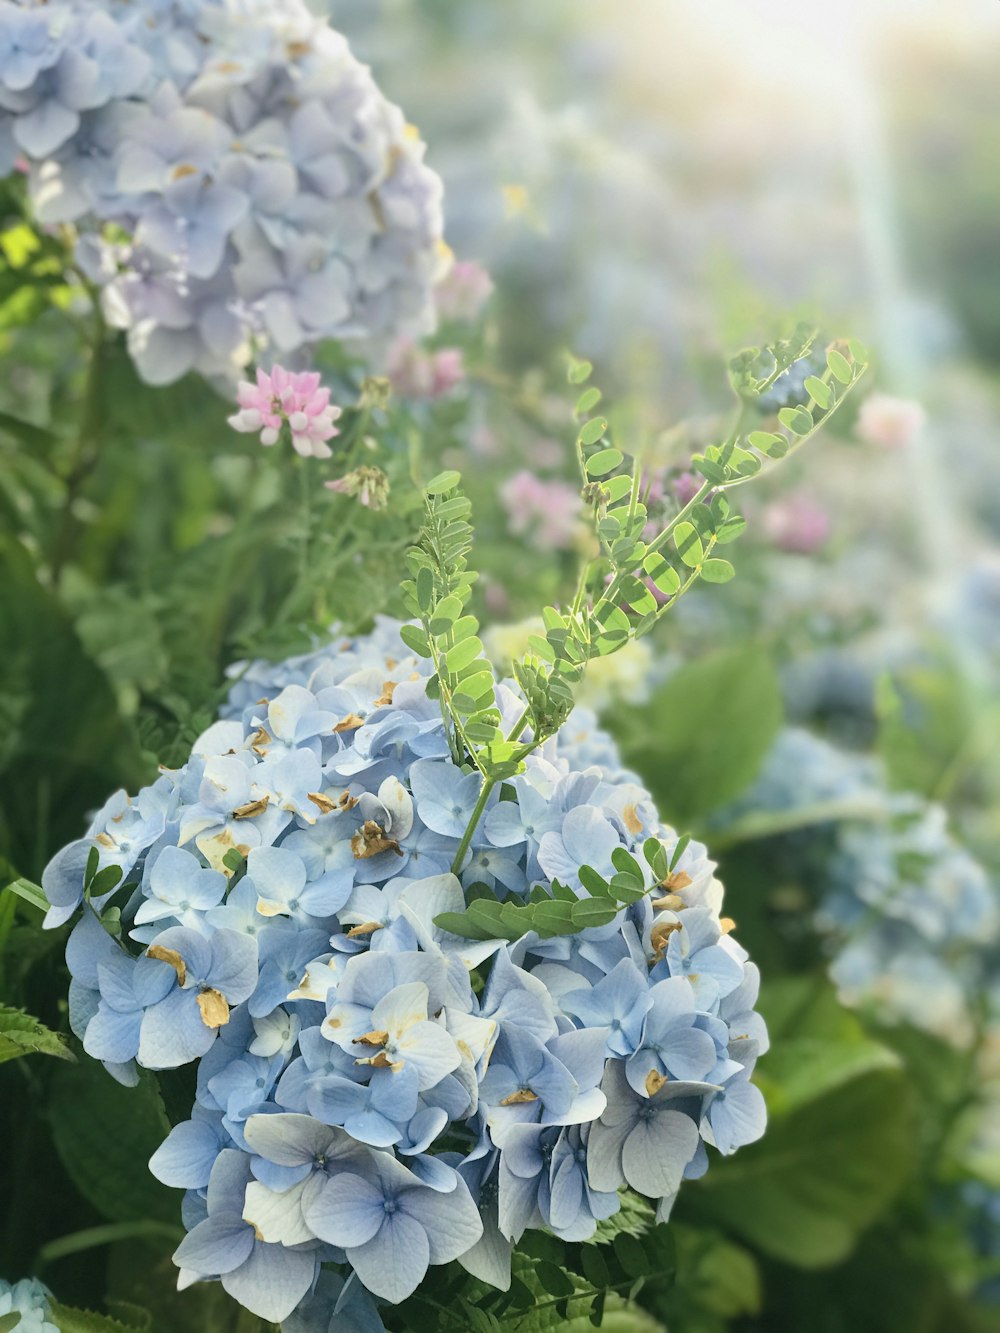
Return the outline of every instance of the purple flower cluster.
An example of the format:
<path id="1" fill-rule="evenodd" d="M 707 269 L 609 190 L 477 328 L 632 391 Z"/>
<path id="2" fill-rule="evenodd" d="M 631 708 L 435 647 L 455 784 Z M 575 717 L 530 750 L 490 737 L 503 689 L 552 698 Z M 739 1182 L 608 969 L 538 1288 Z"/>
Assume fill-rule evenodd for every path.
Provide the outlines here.
<path id="1" fill-rule="evenodd" d="M 41 223 L 75 223 L 82 229 L 77 261 L 102 288 L 108 322 L 127 331 L 129 349 L 143 379 L 168 384 L 192 368 L 230 378 L 263 346 L 285 355 L 323 338 L 383 344 L 402 333 L 420 334 L 434 322 L 431 288 L 442 268 L 440 181 L 423 163 L 423 144 L 336 33 L 298 0 L 141 0 L 137 3 L 16 4 L 0 0 L 0 167 L 27 160 L 32 204 Z"/>
<path id="2" fill-rule="evenodd" d="M 489 800 L 465 853 L 455 862 L 479 794 L 481 778 L 451 762 L 439 705 L 425 691 L 430 664 L 408 653 L 395 622 L 381 620 L 369 636 L 344 639 L 283 664 L 242 664 L 223 717 L 197 740 L 190 760 L 132 799 L 119 792 L 95 818 L 87 836 L 58 853 L 43 877 L 53 926 L 84 910 L 68 941 L 71 1021 L 86 1050 L 123 1080 L 197 1061 L 197 1096 L 191 1119 L 176 1126 L 150 1162 L 158 1178 L 183 1190 L 187 1236 L 175 1254 L 183 1283 L 214 1278 L 255 1314 L 296 1328 L 381 1327 L 374 1301 L 400 1302 L 416 1289 L 430 1265 L 457 1260 L 484 1282 L 509 1287 L 511 1248 L 528 1227 L 583 1241 L 618 1207 L 623 1186 L 655 1199 L 665 1218 L 682 1181 L 708 1169 L 707 1145 L 727 1154 L 763 1133 L 765 1107 L 749 1076 L 768 1038 L 754 1007 L 760 977 L 720 916 L 722 892 L 704 848 L 660 826 L 651 798 L 620 765 L 611 740 L 579 713 Z M 581 865 L 612 875 L 612 853 L 656 835 L 674 858 L 670 875 L 608 924 L 567 936 L 471 941 L 443 931 L 435 918 L 462 909 L 474 884 L 516 900 L 556 879 L 582 895 Z M 522 706 L 512 688 L 498 686 L 497 705 L 512 720 Z M 123 872 L 117 889 L 100 878 L 110 866 Z"/>

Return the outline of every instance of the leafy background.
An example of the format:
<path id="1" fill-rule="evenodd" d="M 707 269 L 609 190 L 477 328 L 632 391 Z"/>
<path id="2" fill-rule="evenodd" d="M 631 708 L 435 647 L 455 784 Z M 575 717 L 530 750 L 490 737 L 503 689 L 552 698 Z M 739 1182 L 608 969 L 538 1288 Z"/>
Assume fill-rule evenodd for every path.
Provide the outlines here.
<path id="1" fill-rule="evenodd" d="M 968 4 L 941 30 L 926 6 L 889 4 L 867 28 L 848 4 L 814 22 L 778 2 L 750 27 L 737 4 L 689 7 L 546 4 L 343 2 L 333 12 L 386 87 L 419 122 L 447 184 L 452 245 L 489 265 L 498 288 L 479 327 L 442 330 L 440 344 L 463 343 L 469 379 L 454 399 L 389 407 L 353 424 L 394 481 L 389 510 L 369 515 L 224 426 L 228 401 L 195 377 L 164 393 L 143 389 L 114 338 L 101 339 L 99 433 L 82 420 L 91 322 L 67 290 L 60 241 L 31 227 L 15 187 L 0 197 L 0 565 L 0 853 L 5 882 L 38 881 L 45 862 L 115 787 L 137 788 L 183 756 L 217 705 L 226 665 L 246 654 L 291 653 L 335 619 L 353 627 L 400 606 L 401 557 L 418 521 L 408 478 L 460 466 L 474 503 L 480 582 L 474 606 L 484 619 L 515 619 L 571 592 L 578 551 L 513 546 L 500 484 L 554 440 L 551 476 L 573 477 L 572 432 L 561 354 L 568 344 L 596 360 L 614 428 L 676 469 L 712 436 L 724 405 L 724 356 L 815 304 L 879 348 L 878 386 L 922 398 L 932 417 L 923 452 L 886 454 L 858 442 L 852 416 L 764 487 L 735 584 L 701 591 L 653 645 L 650 693 L 607 692 L 603 716 L 670 821 L 711 841 L 714 813 L 748 789 L 786 719 L 880 754 L 895 786 L 943 800 L 968 844 L 996 871 L 998 767 L 996 535 L 1000 520 L 997 420 L 996 188 L 987 128 L 995 121 L 997 14 Z M 1000 1162 L 970 1155 L 986 1077 L 975 1053 L 841 1007 L 826 977 L 823 948 L 808 926 L 811 885 L 788 881 L 772 839 L 718 845 L 729 910 L 761 970 L 773 1048 L 757 1074 L 772 1117 L 768 1137 L 686 1186 L 666 1234 L 632 1203 L 619 1233 L 573 1250 L 531 1241 L 508 1306 L 446 1269 L 398 1314 L 401 1328 L 589 1329 L 596 1291 L 610 1284 L 601 1326 L 613 1330 L 966 1333 L 999 1328 L 997 1247 L 968 1187 L 1000 1189 Z M 40 933 L 37 909 L 7 888 L 0 892 L 0 1275 L 39 1274 L 61 1299 L 66 1330 L 260 1333 L 260 1324 L 213 1287 L 176 1294 L 169 1255 L 180 1235 L 177 1198 L 144 1171 L 147 1156 L 191 1101 L 184 1073 L 123 1091 L 66 1039 L 64 932 Z M 767 540 L 767 504 L 803 489 L 827 507 L 831 536 L 808 560 Z M 357 404 L 364 370 L 329 347 L 322 361 L 338 402 Z M 889 274 L 872 268 L 872 246 L 887 224 L 896 242 Z M 844 128 L 868 125 L 883 155 L 872 164 Z"/>

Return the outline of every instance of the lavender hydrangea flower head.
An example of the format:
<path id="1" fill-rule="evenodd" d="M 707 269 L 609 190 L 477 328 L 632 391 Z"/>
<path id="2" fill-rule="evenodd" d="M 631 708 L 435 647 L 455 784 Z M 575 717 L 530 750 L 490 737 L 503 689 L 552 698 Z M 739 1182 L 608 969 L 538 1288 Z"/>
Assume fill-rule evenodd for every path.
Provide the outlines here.
<path id="1" fill-rule="evenodd" d="M 326 337 L 363 347 L 388 346 L 397 336 L 426 333 L 435 320 L 433 288 L 444 268 L 440 181 L 423 163 L 423 144 L 336 33 L 298 0 L 161 4 L 153 0 L 109 7 L 87 0 L 58 5 L 13 5 L 0 2 L 0 137 L 9 168 L 16 152 L 28 158 L 30 195 L 40 222 L 75 222 L 81 233 L 80 264 L 102 288 L 106 319 L 124 330 L 139 373 L 151 383 L 169 383 L 193 368 L 230 379 L 263 347 L 290 353 Z"/>
<path id="2" fill-rule="evenodd" d="M 452 762 L 439 707 L 427 694 L 428 662 L 409 652 L 394 621 L 380 620 L 368 636 L 344 637 L 285 663 L 241 663 L 222 717 L 196 742 L 189 760 L 134 800 L 114 796 L 83 838 L 59 854 L 45 873 L 55 925 L 83 907 L 68 943 L 72 1024 L 87 1050 L 127 1083 L 138 1071 L 197 1063 L 197 1095 L 190 1119 L 175 1126 L 150 1162 L 155 1176 L 185 1192 L 186 1237 L 175 1254 L 183 1283 L 214 1279 L 247 1308 L 292 1330 L 331 1329 L 336 1311 L 350 1309 L 353 1327 L 379 1329 L 378 1303 L 406 1300 L 431 1266 L 457 1260 L 483 1281 L 509 1288 L 511 1249 L 528 1227 L 583 1241 L 619 1207 L 622 1185 L 651 1197 L 665 1217 L 683 1180 L 705 1172 L 709 1152 L 730 1153 L 764 1132 L 764 1100 L 748 1078 L 768 1038 L 754 1007 L 759 976 L 720 918 L 721 890 L 704 847 L 660 826 L 651 798 L 622 766 L 610 738 L 583 714 L 527 757 L 525 770 L 488 799 L 462 855 L 463 836 L 477 806 L 480 778 Z M 606 923 L 569 936 L 469 940 L 442 928 L 443 914 L 462 911 L 476 883 L 516 903 L 558 881 L 581 895 L 580 865 L 612 873 L 612 852 L 635 849 L 654 833 L 674 859 L 669 876 Z M 122 871 L 109 896 L 84 886 L 96 863 Z M 513 716 L 522 706 L 511 686 L 499 685 L 496 706 Z"/>

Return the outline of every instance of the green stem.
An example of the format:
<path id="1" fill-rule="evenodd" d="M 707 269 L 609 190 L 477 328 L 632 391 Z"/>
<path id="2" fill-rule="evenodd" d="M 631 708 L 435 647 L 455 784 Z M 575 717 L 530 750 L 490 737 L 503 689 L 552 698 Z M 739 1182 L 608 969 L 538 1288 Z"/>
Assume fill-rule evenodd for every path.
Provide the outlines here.
<path id="1" fill-rule="evenodd" d="M 890 811 L 884 806 L 873 804 L 871 800 L 852 798 L 817 802 L 792 810 L 755 812 L 740 819 L 728 828 L 712 834 L 712 850 L 724 851 L 747 842 L 761 840 L 821 824 L 857 820 L 884 822 L 890 817 Z"/>
<path id="2" fill-rule="evenodd" d="M 520 737 L 521 733 L 531 717 L 531 707 L 527 705 L 511 729 L 506 738 L 507 742 L 516 742 Z"/>
<path id="3" fill-rule="evenodd" d="M 496 783 L 496 778 L 485 777 L 477 801 L 464 832 L 451 867 L 451 872 L 457 876 L 460 872 L 462 863 L 485 807 L 490 794 Z"/>
<path id="4" fill-rule="evenodd" d="M 44 1266 L 74 1253 L 139 1237 L 162 1238 L 175 1242 L 183 1238 L 183 1229 L 174 1225 L 148 1219 L 97 1226 L 79 1231 L 51 1241 L 40 1249 L 32 1271 L 40 1271 Z"/>
<path id="5" fill-rule="evenodd" d="M 71 554 L 77 525 L 73 511 L 83 483 L 96 464 L 99 456 L 99 434 L 102 400 L 106 324 L 95 300 L 94 314 L 95 322 L 90 361 L 88 365 L 80 416 L 80 422 L 68 471 L 65 477 L 65 492 L 60 510 L 50 563 L 50 574 L 52 585 L 57 587 L 65 566 Z"/>

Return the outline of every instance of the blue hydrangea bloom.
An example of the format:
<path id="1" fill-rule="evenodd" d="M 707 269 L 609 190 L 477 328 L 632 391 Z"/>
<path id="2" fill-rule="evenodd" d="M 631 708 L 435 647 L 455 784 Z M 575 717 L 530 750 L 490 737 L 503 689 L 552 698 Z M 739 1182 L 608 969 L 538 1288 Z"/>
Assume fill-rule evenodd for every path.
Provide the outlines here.
<path id="1" fill-rule="evenodd" d="M 832 954 L 829 970 L 843 1003 L 874 1008 L 883 1020 L 906 1023 L 961 1046 L 972 1037 L 975 1009 L 991 948 L 1000 936 L 1000 902 L 985 868 L 952 838 L 944 808 L 913 794 L 891 791 L 876 759 L 844 750 L 798 727 L 782 730 L 753 788 L 714 820 L 724 828 L 749 811 L 815 810 L 814 821 L 769 841 L 781 877 L 798 880 L 815 895 L 812 922 Z M 724 1007 L 722 1015 L 733 1026 L 745 1022 Z"/>
<path id="2" fill-rule="evenodd" d="M 420 335 L 434 323 L 431 288 L 442 266 L 441 181 L 423 164 L 423 146 L 399 111 L 382 97 L 367 68 L 353 58 L 343 38 L 299 0 L 162 4 L 154 0 L 113 7 L 89 0 L 35 6 L 0 1 L 0 156 L 7 171 L 19 154 L 28 161 L 30 199 L 42 224 L 74 222 L 82 232 L 77 260 L 103 291 L 106 318 L 125 333 L 139 373 L 152 383 L 169 383 L 191 369 L 230 378 L 265 347 L 284 355 L 325 337 L 376 346 L 401 333 Z"/>
<path id="3" fill-rule="evenodd" d="M 58 1326 L 51 1317 L 50 1301 L 51 1295 L 46 1287 L 36 1279 L 24 1279 L 12 1284 L 0 1278 L 0 1318 L 16 1313 L 21 1316 L 15 1327 L 25 1333 L 58 1333 Z"/>
<path id="4" fill-rule="evenodd" d="M 439 706 L 425 694 L 430 665 L 407 650 L 393 621 L 379 620 L 372 632 L 284 662 L 239 664 L 224 715 L 197 739 L 189 761 L 134 798 L 112 796 L 81 839 L 55 856 L 45 875 L 54 926 L 82 910 L 67 943 L 73 1030 L 117 1079 L 197 1061 L 197 1096 L 190 1120 L 175 1126 L 149 1163 L 157 1178 L 184 1191 L 185 1240 L 176 1252 L 182 1283 L 215 1279 L 254 1313 L 297 1330 L 380 1327 L 377 1303 L 405 1300 L 432 1265 L 458 1260 L 483 1281 L 509 1287 L 511 1247 L 529 1226 L 585 1241 L 618 1206 L 623 1184 L 648 1195 L 665 1217 L 683 1180 L 704 1173 L 710 1148 L 727 1154 L 763 1133 L 765 1107 L 749 1077 L 768 1037 L 755 1007 L 759 975 L 721 917 L 722 891 L 704 846 L 691 842 L 681 851 L 669 879 L 607 924 L 567 938 L 471 941 L 442 930 L 435 918 L 462 909 L 473 883 L 517 900 L 556 877 L 580 891 L 580 864 L 610 870 L 614 848 L 636 849 L 653 834 L 671 851 L 679 843 L 591 717 L 574 715 L 482 813 L 463 862 L 451 869 L 478 795 L 479 779 L 450 761 Z M 125 875 L 111 897 L 82 901 L 86 863 L 92 849 Z M 500 685 L 496 705 L 512 718 L 522 707 L 511 687 Z M 116 934 L 100 921 L 108 906 L 121 911 Z"/>

